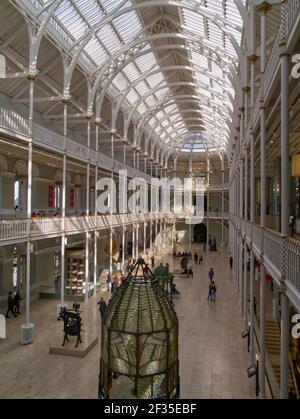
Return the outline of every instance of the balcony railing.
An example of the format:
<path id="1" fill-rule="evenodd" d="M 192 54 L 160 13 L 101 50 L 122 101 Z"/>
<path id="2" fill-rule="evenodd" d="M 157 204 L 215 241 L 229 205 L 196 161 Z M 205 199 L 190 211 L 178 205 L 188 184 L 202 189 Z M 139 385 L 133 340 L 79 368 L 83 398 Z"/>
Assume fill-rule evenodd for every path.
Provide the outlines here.
<path id="1" fill-rule="evenodd" d="M 289 33 L 293 30 L 296 19 L 299 17 L 300 4 L 300 0 L 288 0 L 286 4 L 287 16 L 287 34 L 291 34 Z"/>
<path id="2" fill-rule="evenodd" d="M 151 177 L 145 173 L 117 161 L 113 160 L 109 157 L 93 150 L 91 153 L 87 147 L 77 142 L 66 138 L 66 148 L 68 155 L 79 160 L 87 161 L 89 158 L 92 163 L 97 164 L 104 169 L 117 171 L 126 169 L 129 178 L 137 177 L 144 178 L 149 184 L 151 181 Z M 0 128 L 3 128 L 11 133 L 12 135 L 19 134 L 25 137 L 29 137 L 29 120 L 15 112 L 0 107 Z M 54 149 L 63 153 L 65 148 L 64 143 L 65 138 L 61 135 L 37 123 L 33 123 L 33 142 L 47 148 Z"/>
<path id="3" fill-rule="evenodd" d="M 263 246 L 263 256 L 265 265 L 272 276 L 278 281 L 281 280 L 282 266 L 286 266 L 286 279 L 289 284 L 291 284 L 291 290 L 297 294 L 296 301 L 299 301 L 299 307 L 300 305 L 300 242 L 291 238 L 283 238 L 276 232 L 266 229 L 262 229 L 259 225 L 253 224 L 245 220 L 242 225 L 243 230 L 242 233 L 246 236 L 246 240 L 253 245 L 253 250 L 257 257 L 261 257 L 261 250 Z M 234 215 L 230 214 L 230 224 L 237 228 L 240 224 L 240 218 Z"/>
<path id="4" fill-rule="evenodd" d="M 116 228 L 144 222 L 148 222 L 158 220 L 165 220 L 169 222 L 186 217 L 188 213 L 148 213 L 146 214 L 121 214 L 107 215 L 72 217 L 60 218 L 55 217 L 47 218 L 48 217 L 19 220 L 4 220 L 0 221 L 0 241 L 5 242 L 15 240 L 21 240 L 27 238 L 31 238 L 44 237 L 48 235 L 58 235 L 63 233 L 63 220 L 65 223 L 65 233 L 79 233 L 87 231 L 102 230 L 110 228 Z"/>

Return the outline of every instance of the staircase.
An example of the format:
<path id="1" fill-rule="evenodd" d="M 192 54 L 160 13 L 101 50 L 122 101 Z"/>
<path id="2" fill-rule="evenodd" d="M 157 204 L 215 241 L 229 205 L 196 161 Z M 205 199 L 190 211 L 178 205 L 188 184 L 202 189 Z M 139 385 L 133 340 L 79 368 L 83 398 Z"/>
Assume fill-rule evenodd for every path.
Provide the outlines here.
<path id="1" fill-rule="evenodd" d="M 281 341 L 279 324 L 275 321 L 266 321 L 266 347 L 271 365 L 272 365 L 277 382 L 280 388 L 280 380 L 281 382 L 280 374 L 281 370 L 280 363 L 280 341 Z M 292 396 L 292 394 L 296 394 L 294 383 L 292 379 L 292 374 L 289 368 L 289 392 Z"/>

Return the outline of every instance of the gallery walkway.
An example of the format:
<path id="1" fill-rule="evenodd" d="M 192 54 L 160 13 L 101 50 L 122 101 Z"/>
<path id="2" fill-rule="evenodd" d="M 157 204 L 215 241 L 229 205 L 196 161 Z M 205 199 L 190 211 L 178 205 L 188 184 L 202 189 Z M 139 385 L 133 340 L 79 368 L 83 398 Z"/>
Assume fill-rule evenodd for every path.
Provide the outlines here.
<path id="1" fill-rule="evenodd" d="M 179 321 L 180 339 L 179 344 L 180 358 L 181 398 L 255 398 L 255 378 L 248 379 L 246 371 L 248 359 L 245 341 L 240 338 L 244 326 L 236 299 L 235 288 L 228 267 L 227 252 L 214 254 L 204 253 L 204 260 L 201 266 L 194 267 L 194 279 L 178 276 L 175 281 L 181 293 L 175 300 Z M 83 359 L 49 354 L 49 347 L 57 336 L 63 338 L 62 323 L 56 321 L 56 302 L 41 300 L 32 304 L 32 320 L 35 325 L 37 337 L 34 344 L 27 346 L 20 346 L 20 326 L 23 322 L 23 315 L 16 319 L 9 319 L 7 323 L 8 339 L 0 341 L 0 398 L 97 398 L 100 349 L 100 343 Z M 95 298 L 83 305 L 85 327 L 89 326 L 89 333 L 99 334 L 100 323 Z M 218 290 L 216 303 L 207 302 L 208 277 L 207 273 L 211 265 L 214 267 Z M 162 260 L 169 263 L 173 270 L 173 259 L 167 255 Z M 179 270 L 179 261 L 175 261 L 175 270 Z M 158 255 L 155 262 L 159 262 Z"/>

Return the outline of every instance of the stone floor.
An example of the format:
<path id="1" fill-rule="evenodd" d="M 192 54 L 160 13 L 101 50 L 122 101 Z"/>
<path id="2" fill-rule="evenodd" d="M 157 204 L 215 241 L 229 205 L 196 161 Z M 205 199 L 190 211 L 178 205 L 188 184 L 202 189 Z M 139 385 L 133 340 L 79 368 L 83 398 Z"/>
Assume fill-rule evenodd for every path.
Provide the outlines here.
<path id="1" fill-rule="evenodd" d="M 176 283 L 181 295 L 174 300 L 179 319 L 181 398 L 255 398 L 255 378 L 248 379 L 246 371 L 248 359 L 245 341 L 241 339 L 241 332 L 244 328 L 239 309 L 234 285 L 228 267 L 228 259 L 226 251 L 211 254 L 203 253 L 204 260 L 201 266 L 194 266 L 194 278 L 176 277 Z M 84 359 L 49 354 L 49 348 L 59 337 L 63 338 L 62 323 L 56 320 L 56 301 L 41 300 L 31 304 L 31 320 L 35 325 L 36 340 L 32 345 L 20 346 L 20 327 L 24 320 L 23 313 L 16 319 L 8 319 L 7 324 L 7 340 L 0 340 L 0 398 L 97 398 L 100 349 L 100 342 Z M 85 333 L 97 336 L 100 331 L 100 321 L 96 303 L 99 296 L 82 305 Z M 209 283 L 207 272 L 212 265 L 215 271 L 215 278 L 218 288 L 216 303 L 206 301 Z M 173 266 L 173 259 L 166 253 L 161 255 L 163 262 L 169 262 L 171 269 L 178 269 L 178 260 Z M 156 256 L 156 262 L 160 262 L 160 257 Z M 119 395 L 122 399 L 121 385 Z M 109 299 L 108 293 L 104 298 Z"/>

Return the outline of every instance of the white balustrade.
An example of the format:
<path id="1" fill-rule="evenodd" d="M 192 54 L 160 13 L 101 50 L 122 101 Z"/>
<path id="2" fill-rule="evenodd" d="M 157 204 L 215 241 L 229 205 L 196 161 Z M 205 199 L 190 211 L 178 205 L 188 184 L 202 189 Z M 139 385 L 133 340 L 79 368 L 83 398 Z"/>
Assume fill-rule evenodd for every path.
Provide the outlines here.
<path id="1" fill-rule="evenodd" d="M 28 131 L 29 127 L 28 120 L 20 115 L 16 113 L 6 109 L 2 107 L 0 107 L 0 127 L 2 127 L 7 130 L 26 136 L 28 136 Z"/>
<path id="2" fill-rule="evenodd" d="M 252 239 L 253 247 L 254 247 L 257 254 L 259 255 L 261 251 L 262 237 L 262 230 L 260 227 L 260 226 L 254 224 L 253 227 L 253 235 Z"/>
<path id="3" fill-rule="evenodd" d="M 281 37 L 280 28 L 278 28 L 277 34 L 272 48 L 266 68 L 265 75 L 265 84 L 264 86 L 265 92 L 266 95 L 268 91 L 274 76 L 275 70 L 279 67 L 280 63 L 279 58 L 279 48 Z"/>
<path id="4" fill-rule="evenodd" d="M 300 292 L 300 244 L 297 240 L 290 239 L 288 241 L 287 239 L 286 260 L 286 277 L 287 281 L 291 282 L 296 289 Z"/>
<path id="5" fill-rule="evenodd" d="M 286 28 L 288 36 L 294 27 L 295 21 L 299 16 L 300 6 L 300 0 L 289 0 L 286 2 L 287 22 L 287 26 Z"/>
<path id="6" fill-rule="evenodd" d="M 279 279 L 281 271 L 280 266 L 280 260 L 282 244 L 282 238 L 280 235 L 273 232 L 269 230 L 264 230 L 264 259 L 270 272 L 274 275 L 277 275 L 277 279 Z"/>
<path id="7" fill-rule="evenodd" d="M 27 220 L 23 219 L 25 220 L 4 220 L 0 221 L 0 236 L 1 240 L 12 240 L 24 238 L 26 237 L 28 232 L 27 227 Z"/>
<path id="8" fill-rule="evenodd" d="M 54 148 L 58 149 L 62 151 L 64 150 L 64 137 L 58 134 L 53 131 L 46 128 L 38 124 L 34 123 L 33 126 L 33 139 L 40 142 L 45 145 L 51 147 L 49 148 Z"/>

